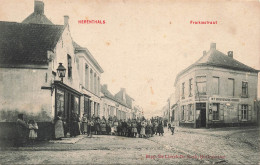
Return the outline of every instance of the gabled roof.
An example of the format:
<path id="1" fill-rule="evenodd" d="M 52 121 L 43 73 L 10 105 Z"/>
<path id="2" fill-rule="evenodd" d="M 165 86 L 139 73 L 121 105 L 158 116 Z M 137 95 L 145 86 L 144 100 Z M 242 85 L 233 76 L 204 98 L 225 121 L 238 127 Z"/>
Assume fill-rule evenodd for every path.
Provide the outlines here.
<path id="1" fill-rule="evenodd" d="M 230 57 L 219 51 L 215 49 L 211 49 L 197 61 L 193 64 L 191 65 L 187 68 L 183 70 L 176 76 L 175 83 L 176 84 L 178 78 L 184 73 L 190 69 L 196 66 L 210 66 L 215 67 L 228 69 L 242 71 L 249 72 L 253 72 L 258 73 L 258 70 L 257 70 L 246 65 L 236 60 L 232 57 Z"/>
<path id="2" fill-rule="evenodd" d="M 56 25 L 34 24 L 27 24 L 12 22 L 6 22 L 0 21 L 0 64 L 16 65 L 19 64 L 48 64 L 47 53 L 48 50 L 53 50 L 62 34 L 64 27 L 63 25 Z"/>
<path id="3" fill-rule="evenodd" d="M 104 86 L 106 85 L 102 85 L 101 87 L 101 91 L 104 95 L 106 97 L 124 106 L 130 108 L 129 106 L 117 98 L 113 96 L 109 90 L 108 91 L 107 87 Z"/>
<path id="4" fill-rule="evenodd" d="M 45 24 L 54 25 L 44 14 L 40 14 L 33 12 L 35 13 L 33 13 L 26 18 L 26 19 L 21 22 L 23 23 L 28 23 L 41 24 Z"/>
<path id="5" fill-rule="evenodd" d="M 73 44 L 75 51 L 75 53 L 80 52 L 84 52 L 94 65 L 99 71 L 101 73 L 105 72 L 104 71 L 92 55 L 87 48 L 83 47 L 82 47 L 74 41 L 73 40 Z"/>

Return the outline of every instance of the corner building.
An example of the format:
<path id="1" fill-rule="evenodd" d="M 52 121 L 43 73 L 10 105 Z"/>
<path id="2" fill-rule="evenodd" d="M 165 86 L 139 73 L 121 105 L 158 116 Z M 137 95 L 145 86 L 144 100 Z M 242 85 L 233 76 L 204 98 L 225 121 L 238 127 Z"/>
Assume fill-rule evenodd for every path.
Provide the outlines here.
<path id="1" fill-rule="evenodd" d="M 253 125 L 257 123 L 257 109 L 255 105 L 257 97 L 258 71 L 234 59 L 232 50 L 228 52 L 227 55 L 217 50 L 216 50 L 216 43 L 211 43 L 209 52 L 204 51 L 202 57 L 196 62 L 178 74 L 175 81 L 177 103 L 179 125 L 184 126 L 197 128 L 202 127 L 211 127 L 232 126 Z"/>

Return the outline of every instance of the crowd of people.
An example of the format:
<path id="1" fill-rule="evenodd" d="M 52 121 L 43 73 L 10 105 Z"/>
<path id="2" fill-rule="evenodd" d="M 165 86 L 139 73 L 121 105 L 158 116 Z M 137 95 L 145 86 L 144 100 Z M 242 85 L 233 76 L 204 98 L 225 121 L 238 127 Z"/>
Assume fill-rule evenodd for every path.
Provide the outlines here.
<path id="1" fill-rule="evenodd" d="M 121 120 L 117 119 L 117 117 L 109 117 L 107 120 L 104 116 L 103 118 L 93 116 L 88 118 L 85 113 L 80 120 L 78 115 L 74 113 L 72 116 L 72 121 L 70 127 L 70 136 L 73 137 L 82 134 L 87 134 L 88 137 L 92 137 L 92 135 L 113 135 L 131 137 L 137 137 L 144 138 L 144 137 L 148 138 L 158 134 L 159 136 L 163 136 L 164 132 L 164 126 L 163 121 L 158 118 L 145 119 L 144 117 L 135 119 Z M 58 114 L 55 124 L 55 139 L 59 139 L 63 137 L 67 134 L 66 128 L 66 123 L 62 124 L 62 119 L 60 116 L 63 114 Z"/>

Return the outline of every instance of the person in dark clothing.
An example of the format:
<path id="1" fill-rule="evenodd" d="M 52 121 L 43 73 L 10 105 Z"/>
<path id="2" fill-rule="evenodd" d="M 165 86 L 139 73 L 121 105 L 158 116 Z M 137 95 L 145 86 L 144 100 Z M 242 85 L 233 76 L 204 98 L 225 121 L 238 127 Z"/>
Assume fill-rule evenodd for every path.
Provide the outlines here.
<path id="1" fill-rule="evenodd" d="M 18 114 L 18 118 L 16 124 L 17 130 L 17 134 L 15 144 L 16 147 L 23 147 L 26 143 L 28 132 L 28 128 L 29 128 L 25 121 L 24 122 L 23 114 Z"/>
<path id="2" fill-rule="evenodd" d="M 73 113 L 72 116 L 71 131 L 71 137 L 76 137 L 74 136 L 80 135 L 80 130 L 78 122 L 80 122 L 80 120 L 77 114 L 75 113 Z"/>
<path id="3" fill-rule="evenodd" d="M 161 121 L 159 121 L 158 130 L 159 136 L 162 135 L 162 137 L 164 132 L 163 127 L 163 122 Z"/>

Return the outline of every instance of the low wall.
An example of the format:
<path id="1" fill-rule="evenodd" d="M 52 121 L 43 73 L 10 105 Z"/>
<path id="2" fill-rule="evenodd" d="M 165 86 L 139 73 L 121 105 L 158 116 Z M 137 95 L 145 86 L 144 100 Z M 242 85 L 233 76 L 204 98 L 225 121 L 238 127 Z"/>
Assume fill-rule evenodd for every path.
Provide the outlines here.
<path id="1" fill-rule="evenodd" d="M 0 140 L 15 140 L 16 136 L 17 136 L 16 131 L 17 131 L 16 122 L 0 122 Z M 38 126 L 37 134 L 38 136 L 37 140 L 46 140 L 53 139 L 54 131 L 54 124 L 50 122 L 37 122 Z M 29 130 L 27 130 L 28 134 L 29 137 Z"/>

